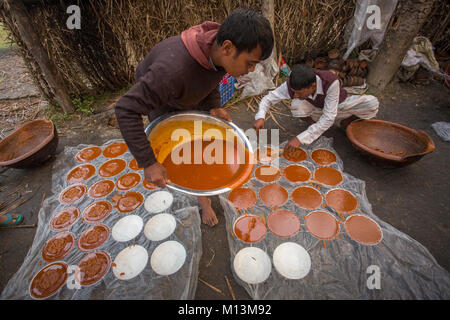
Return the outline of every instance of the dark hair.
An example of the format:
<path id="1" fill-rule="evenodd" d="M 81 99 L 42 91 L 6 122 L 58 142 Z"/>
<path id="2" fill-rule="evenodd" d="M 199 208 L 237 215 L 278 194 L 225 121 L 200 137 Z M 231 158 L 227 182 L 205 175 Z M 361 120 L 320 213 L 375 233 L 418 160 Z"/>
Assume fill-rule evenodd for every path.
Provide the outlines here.
<path id="1" fill-rule="evenodd" d="M 293 69 L 290 75 L 290 85 L 293 90 L 300 90 L 304 88 L 310 87 L 316 80 L 316 74 L 313 68 L 312 68 L 305 64 L 299 64 L 301 65 L 296 65 Z"/>
<path id="2" fill-rule="evenodd" d="M 265 60 L 271 55 L 274 43 L 274 40 L 271 26 L 269 21 L 260 13 L 254 10 L 248 9 L 236 9 L 226 18 L 219 28 L 216 39 L 217 43 L 221 46 L 225 40 L 230 40 L 237 49 L 237 54 L 240 54 L 244 50 L 249 52 L 255 48 L 259 44 L 262 50 L 261 60 Z"/>

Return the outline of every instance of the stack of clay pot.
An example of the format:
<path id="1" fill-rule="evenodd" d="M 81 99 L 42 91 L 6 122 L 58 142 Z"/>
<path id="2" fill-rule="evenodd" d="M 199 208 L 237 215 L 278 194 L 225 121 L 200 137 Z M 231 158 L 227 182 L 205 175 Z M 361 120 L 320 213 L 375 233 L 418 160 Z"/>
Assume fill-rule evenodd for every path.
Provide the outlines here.
<path id="1" fill-rule="evenodd" d="M 327 69 L 333 72 L 338 76 L 343 87 L 359 86 L 364 84 L 364 79 L 367 75 L 368 71 L 368 60 L 348 59 L 344 60 L 340 55 L 339 49 L 333 49 L 328 52 L 328 57 L 318 57 L 315 59 L 310 58 L 306 59 L 306 64 L 313 68 L 322 70 Z"/>

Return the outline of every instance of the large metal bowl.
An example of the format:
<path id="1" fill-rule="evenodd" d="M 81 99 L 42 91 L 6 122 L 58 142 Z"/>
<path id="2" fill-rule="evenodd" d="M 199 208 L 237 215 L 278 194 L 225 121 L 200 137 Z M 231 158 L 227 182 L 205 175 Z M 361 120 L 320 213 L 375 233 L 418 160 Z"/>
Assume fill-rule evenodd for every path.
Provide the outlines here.
<path id="1" fill-rule="evenodd" d="M 435 146 L 432 139 L 423 130 L 415 130 L 397 123 L 373 119 L 368 120 L 360 120 L 352 122 L 346 129 L 347 136 L 351 142 L 354 148 L 358 150 L 369 159 L 370 163 L 388 168 L 401 167 L 415 162 L 419 160 L 425 155 L 434 151 Z"/>
<path id="2" fill-rule="evenodd" d="M 250 156 L 249 161 L 245 169 L 239 177 L 228 183 L 226 187 L 209 190 L 199 190 L 186 188 L 173 183 L 167 184 L 167 187 L 173 190 L 179 191 L 187 194 L 199 196 L 209 196 L 216 195 L 228 192 L 246 182 L 253 170 L 254 162 L 253 148 L 250 142 L 244 132 L 232 122 L 228 122 L 210 115 L 209 113 L 197 111 L 188 111 L 184 112 L 178 112 L 165 114 L 156 118 L 152 121 L 150 123 L 145 130 L 146 135 L 151 142 L 153 134 L 154 136 L 160 128 L 169 123 L 175 121 L 189 120 L 192 121 L 199 120 L 217 125 L 228 129 L 232 129 L 234 133 L 243 144 Z"/>

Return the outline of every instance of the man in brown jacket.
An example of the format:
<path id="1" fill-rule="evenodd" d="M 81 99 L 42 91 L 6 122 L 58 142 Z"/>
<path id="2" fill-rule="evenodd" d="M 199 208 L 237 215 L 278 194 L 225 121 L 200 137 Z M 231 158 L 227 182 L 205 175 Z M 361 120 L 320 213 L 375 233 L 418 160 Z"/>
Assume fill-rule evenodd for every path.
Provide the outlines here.
<path id="1" fill-rule="evenodd" d="M 136 84 L 118 101 L 115 110 L 120 130 L 131 152 L 138 162 L 139 167 L 144 168 L 145 179 L 164 189 L 168 180 L 165 168 L 157 161 L 144 132 L 142 116 L 147 115 L 150 121 L 158 116 L 172 111 L 191 110 L 204 110 L 215 116 L 231 121 L 229 115 L 221 106 L 218 88 L 220 81 L 226 72 L 236 78 L 254 70 L 257 63 L 269 57 L 272 51 L 274 40 L 269 21 L 258 12 L 247 9 L 237 9 L 226 18 L 222 24 L 208 21 L 184 31 L 180 35 L 168 38 L 154 46 L 146 57 L 138 66 L 136 72 Z M 219 222 L 212 208 L 210 198 L 198 197 L 203 223 L 213 226 Z"/>

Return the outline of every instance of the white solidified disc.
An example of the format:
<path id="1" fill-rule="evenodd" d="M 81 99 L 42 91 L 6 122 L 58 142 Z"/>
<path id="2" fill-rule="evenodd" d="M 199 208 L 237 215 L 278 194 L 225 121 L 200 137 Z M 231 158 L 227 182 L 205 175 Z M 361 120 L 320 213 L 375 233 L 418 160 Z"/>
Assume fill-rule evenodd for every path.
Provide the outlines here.
<path id="1" fill-rule="evenodd" d="M 150 261 L 152 269 L 158 274 L 163 276 L 170 275 L 178 271 L 184 263 L 186 258 L 186 251 L 183 245 L 176 241 L 166 241 L 156 247 L 151 256 L 151 261 Z"/>
<path id="2" fill-rule="evenodd" d="M 136 237 L 141 231 L 143 227 L 143 222 L 142 218 L 136 215 L 129 215 L 122 218 L 113 226 L 111 234 L 114 240 L 121 242 L 129 241 Z"/>
<path id="3" fill-rule="evenodd" d="M 269 276 L 271 272 L 271 262 L 269 257 L 262 249 L 255 247 L 247 247 L 240 250 L 236 255 L 233 263 L 234 269 L 239 278 L 244 281 L 250 284 L 257 284 L 262 282 L 266 280 Z"/>
<path id="4" fill-rule="evenodd" d="M 289 279 L 300 279 L 304 277 L 309 273 L 311 266 L 311 261 L 309 253 L 301 246 L 299 244 L 292 242 L 285 242 L 277 247 L 274 251 L 273 256 L 273 260 L 275 268 L 281 275 Z"/>
<path id="5" fill-rule="evenodd" d="M 170 236 L 174 231 L 176 227 L 176 219 L 170 214 L 165 213 L 161 213 L 154 216 L 147 222 L 144 229 L 144 233 L 147 238 L 152 241 L 159 241 L 164 239 Z"/>
<path id="6" fill-rule="evenodd" d="M 113 264 L 113 272 L 116 277 L 121 280 L 128 280 L 133 278 L 143 271 L 147 264 L 148 260 L 148 254 L 147 250 L 143 247 L 139 245 L 133 245 L 125 248 L 117 255 Z"/>
<path id="7" fill-rule="evenodd" d="M 166 191 L 157 191 L 148 196 L 144 204 L 146 210 L 151 213 L 157 213 L 162 212 L 168 209 L 171 205 L 173 201 L 173 197 L 171 193 Z"/>

